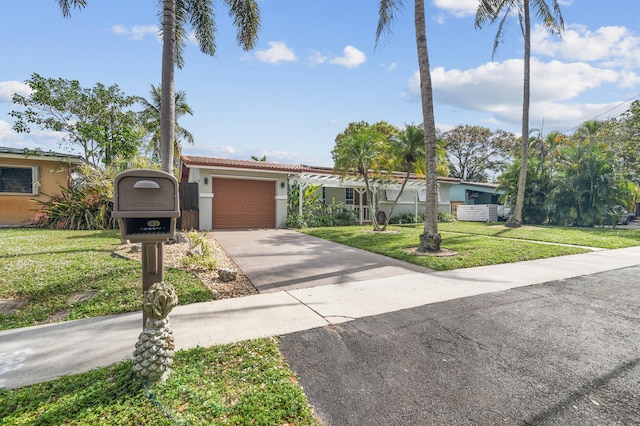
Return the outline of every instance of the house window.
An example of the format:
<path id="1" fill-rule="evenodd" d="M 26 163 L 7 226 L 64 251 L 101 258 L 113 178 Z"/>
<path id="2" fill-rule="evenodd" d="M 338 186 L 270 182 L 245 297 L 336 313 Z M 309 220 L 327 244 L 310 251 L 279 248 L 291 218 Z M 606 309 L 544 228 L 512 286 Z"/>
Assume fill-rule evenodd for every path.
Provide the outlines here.
<path id="1" fill-rule="evenodd" d="M 2 166 L 0 169 L 0 193 L 10 193 L 37 194 L 37 185 L 34 184 L 37 182 L 37 167 L 16 167 Z"/>
<path id="2" fill-rule="evenodd" d="M 353 188 L 345 188 L 345 204 L 349 205 L 353 205 L 354 203 L 354 192 Z"/>

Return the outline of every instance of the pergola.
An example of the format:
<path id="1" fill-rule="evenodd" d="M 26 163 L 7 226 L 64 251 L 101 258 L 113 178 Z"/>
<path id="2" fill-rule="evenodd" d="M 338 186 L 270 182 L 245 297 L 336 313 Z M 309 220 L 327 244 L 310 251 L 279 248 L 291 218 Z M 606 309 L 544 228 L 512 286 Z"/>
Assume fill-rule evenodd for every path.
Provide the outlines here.
<path id="1" fill-rule="evenodd" d="M 290 181 L 297 183 L 300 189 L 299 194 L 299 214 L 302 215 L 303 195 L 305 189 L 312 185 L 320 185 L 324 187 L 335 188 L 351 188 L 359 194 L 359 223 L 363 223 L 363 195 L 366 191 L 366 186 L 363 178 L 350 176 L 343 177 L 338 175 L 306 172 L 291 177 Z M 378 190 L 384 190 L 399 191 L 402 187 L 402 178 L 398 178 L 393 180 L 388 178 L 383 179 L 377 178 L 370 178 L 369 185 L 372 192 L 372 205 L 376 204 L 376 195 Z M 426 183 L 423 179 L 419 181 L 410 179 L 406 184 L 404 189 L 415 191 L 415 197 L 414 202 L 416 217 L 418 214 L 418 209 L 419 201 L 426 201 Z M 438 199 L 440 199 L 439 191 L 438 193 Z"/>

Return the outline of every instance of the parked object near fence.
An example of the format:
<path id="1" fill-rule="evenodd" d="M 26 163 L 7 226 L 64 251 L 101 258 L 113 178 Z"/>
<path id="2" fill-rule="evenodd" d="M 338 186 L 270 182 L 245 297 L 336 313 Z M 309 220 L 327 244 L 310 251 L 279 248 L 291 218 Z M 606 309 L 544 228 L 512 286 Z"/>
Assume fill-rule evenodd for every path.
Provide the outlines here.
<path id="1" fill-rule="evenodd" d="M 494 204 L 481 204 L 479 205 L 461 205 L 457 207 L 457 220 L 462 221 L 489 222 L 498 222 L 498 205 Z"/>

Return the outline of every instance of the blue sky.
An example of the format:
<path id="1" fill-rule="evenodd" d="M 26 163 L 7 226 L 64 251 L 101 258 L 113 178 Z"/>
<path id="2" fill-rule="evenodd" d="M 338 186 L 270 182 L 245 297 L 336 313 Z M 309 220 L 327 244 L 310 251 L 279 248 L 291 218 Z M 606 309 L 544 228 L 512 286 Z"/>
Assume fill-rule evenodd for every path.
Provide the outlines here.
<path id="1" fill-rule="evenodd" d="M 262 24 L 256 49 L 246 53 L 235 43 L 235 31 L 222 1 L 214 1 L 217 18 L 217 51 L 214 57 L 203 55 L 194 44 L 188 44 L 184 69 L 176 71 L 176 89 L 185 91 L 195 114 L 179 122 L 195 135 L 195 144 L 182 147 L 185 154 L 242 159 L 266 155 L 269 161 L 330 166 L 335 137 L 351 122 L 364 120 L 372 123 L 383 120 L 398 126 L 422 121 L 418 95 L 417 62 L 413 22 L 413 2 L 408 0 L 388 36 L 374 49 L 378 1 L 330 0 L 321 1 L 261 0 Z M 23 0 L 4 3 L 0 37 L 2 48 L 0 67 L 0 146 L 64 150 L 59 144 L 62 135 L 37 131 L 17 135 L 11 128 L 12 92 L 26 93 L 24 83 L 34 72 L 48 78 L 78 79 L 83 87 L 92 87 L 95 83 L 116 84 L 127 94 L 148 97 L 150 84 L 159 85 L 161 72 L 161 44 L 158 38 L 157 0 L 88 0 L 88 7 L 64 20 L 56 0 Z M 621 114 L 640 93 L 640 17 L 637 0 L 560 0 L 566 28 L 562 38 L 551 36 L 536 26 L 532 42 L 532 82 L 531 127 L 569 132 L 586 120 Z M 504 42 L 492 60 L 492 50 L 496 27 L 473 28 L 477 0 L 426 0 L 427 34 L 434 91 L 436 125 L 442 132 L 464 123 L 520 133 L 522 94 L 522 39 L 516 19 L 511 21 Z"/>

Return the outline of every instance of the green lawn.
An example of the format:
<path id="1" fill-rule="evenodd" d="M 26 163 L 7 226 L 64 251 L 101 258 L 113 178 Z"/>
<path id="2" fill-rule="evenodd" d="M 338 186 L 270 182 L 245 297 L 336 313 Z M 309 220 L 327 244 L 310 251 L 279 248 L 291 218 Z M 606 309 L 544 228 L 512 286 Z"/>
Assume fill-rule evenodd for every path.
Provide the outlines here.
<path id="1" fill-rule="evenodd" d="M 17 298 L 24 303 L 19 312 L 9 315 L 0 313 L 0 330 L 34 325 L 62 318 L 75 319 L 131 312 L 140 310 L 142 270 L 139 262 L 121 258 L 111 255 L 120 243 L 119 233 L 115 231 L 76 231 L 29 229 L 0 229 L 0 298 Z M 213 299 L 211 293 L 192 273 L 171 268 L 165 268 L 165 281 L 172 284 L 176 289 L 180 305 Z M 76 303 L 77 297 L 88 292 L 96 292 L 92 298 Z"/>
<path id="2" fill-rule="evenodd" d="M 0 389 L 0 425 L 185 425 L 189 424 L 254 425 L 318 425 L 304 394 L 280 353 L 276 339 L 259 339 L 235 344 L 176 352 L 172 373 L 166 382 L 149 390 L 133 376 L 130 361 L 32 386 L 14 390 Z M 111 255 L 121 242 L 117 231 L 74 231 L 31 229 L 1 229 L 0 234 L 0 298 L 17 298 L 25 303 L 18 313 L 0 315 L 0 329 L 8 329 L 57 320 L 99 316 L 141 310 L 141 263 Z M 212 300 L 210 291 L 192 274 L 181 270 L 166 268 L 164 280 L 174 285 L 181 304 Z M 96 291 L 94 298 L 78 302 L 76 296 L 89 291 Z"/>
<path id="3" fill-rule="evenodd" d="M 391 226 L 387 229 L 394 232 L 376 233 L 369 232 L 371 227 L 310 228 L 301 230 L 301 232 L 350 246 L 385 255 L 436 270 L 447 270 L 477 266 L 514 262 L 587 252 L 585 248 L 539 243 L 546 242 L 605 248 L 619 248 L 640 245 L 640 231 L 632 230 L 559 228 L 557 227 L 525 227 L 518 229 L 510 229 L 501 224 L 491 224 L 468 222 L 439 223 L 439 230 L 443 238 L 441 247 L 457 251 L 459 255 L 447 257 L 421 256 L 410 253 L 405 249 L 417 246 L 423 229 L 423 225 L 401 226 Z"/>
<path id="4" fill-rule="evenodd" d="M 542 226 L 524 226 L 520 228 L 508 228 L 501 224 L 494 223 L 490 224 L 475 222 L 454 222 L 450 223 L 442 223 L 438 225 L 440 231 L 457 232 L 478 235 L 484 235 L 496 237 L 522 239 L 526 240 L 557 243 L 611 249 L 628 247 L 640 245 L 640 229 L 581 228 Z"/>
<path id="5" fill-rule="evenodd" d="M 279 352 L 276 340 L 267 338 L 230 345 L 201 348 L 178 352 L 174 360 L 174 370 L 166 382 L 149 390 L 132 375 L 131 362 L 127 361 L 105 368 L 11 391 L 0 389 L 0 425 L 198 425 L 319 425 L 314 417 L 303 392 Z"/>

